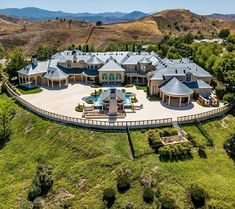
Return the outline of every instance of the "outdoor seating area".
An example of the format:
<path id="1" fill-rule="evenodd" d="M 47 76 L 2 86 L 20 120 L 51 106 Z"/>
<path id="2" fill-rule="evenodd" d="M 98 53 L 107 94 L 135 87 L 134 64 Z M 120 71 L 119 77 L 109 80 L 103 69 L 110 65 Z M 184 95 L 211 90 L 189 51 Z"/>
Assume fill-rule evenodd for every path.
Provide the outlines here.
<path id="1" fill-rule="evenodd" d="M 206 98 L 200 95 L 199 94 L 198 99 L 199 103 L 203 105 L 204 106 L 217 106 L 219 105 L 219 101 L 215 95 L 212 94 Z"/>

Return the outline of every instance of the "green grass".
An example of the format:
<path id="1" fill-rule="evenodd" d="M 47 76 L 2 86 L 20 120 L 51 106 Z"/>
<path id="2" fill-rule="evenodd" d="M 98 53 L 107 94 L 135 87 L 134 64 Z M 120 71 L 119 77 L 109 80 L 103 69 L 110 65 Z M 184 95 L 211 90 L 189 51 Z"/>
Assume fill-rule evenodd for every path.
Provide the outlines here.
<path id="1" fill-rule="evenodd" d="M 147 86 L 135 85 L 137 90 L 144 90 L 142 91 L 147 92 Z"/>
<path id="2" fill-rule="evenodd" d="M 155 203 L 149 205 L 144 203 L 142 197 L 143 186 L 140 183 L 140 176 L 144 174 L 150 176 L 154 179 L 162 194 L 169 195 L 175 199 L 178 207 L 184 209 L 190 208 L 187 198 L 187 194 L 188 188 L 192 183 L 196 183 L 203 187 L 208 194 L 209 198 L 208 202 L 216 202 L 217 208 L 234 208 L 235 184 L 234 165 L 233 161 L 229 158 L 223 148 L 223 143 L 231 134 L 235 132 L 235 119 L 233 115 L 227 116 L 224 120 L 213 121 L 203 124 L 204 127 L 214 138 L 216 146 L 215 150 L 208 148 L 207 151 L 208 159 L 201 159 L 195 150 L 193 154 L 194 158 L 190 161 L 167 163 L 160 162 L 155 154 L 142 156 L 134 161 L 131 160 L 130 150 L 125 132 L 103 132 L 62 125 L 45 120 L 34 115 L 18 107 L 16 116 L 12 121 L 12 134 L 10 139 L 0 151 L 0 209 L 7 209 L 23 208 L 22 205 L 26 204 L 28 189 L 34 177 L 36 165 L 41 162 L 47 163 L 53 167 L 53 174 L 54 184 L 52 190 L 45 200 L 45 204 L 50 208 L 58 208 L 59 203 L 62 201 L 58 194 L 63 188 L 74 197 L 70 200 L 73 208 L 102 208 L 102 193 L 105 188 L 112 187 L 117 191 L 116 186 L 116 179 L 118 171 L 123 168 L 129 168 L 131 175 L 131 189 L 124 194 L 117 193 L 117 199 L 113 208 L 124 208 L 130 200 L 134 203 L 135 208 L 156 208 Z M 146 132 L 132 131 L 131 134 L 134 142 L 135 148 L 140 154 L 149 149 L 146 138 Z M 188 131 L 194 132 L 193 126 L 188 126 Z M 0 99 L 4 99 L 4 96 L 0 96 Z M 85 183 L 81 184 L 83 178 Z M 200 136 L 199 131 L 196 136 Z M 224 123 L 227 125 L 225 129 Z"/>
<path id="3" fill-rule="evenodd" d="M 35 94 L 39 93 L 43 91 L 42 89 L 37 87 L 29 89 L 23 86 L 16 86 L 17 90 L 22 94 L 24 95 L 31 94 Z"/>

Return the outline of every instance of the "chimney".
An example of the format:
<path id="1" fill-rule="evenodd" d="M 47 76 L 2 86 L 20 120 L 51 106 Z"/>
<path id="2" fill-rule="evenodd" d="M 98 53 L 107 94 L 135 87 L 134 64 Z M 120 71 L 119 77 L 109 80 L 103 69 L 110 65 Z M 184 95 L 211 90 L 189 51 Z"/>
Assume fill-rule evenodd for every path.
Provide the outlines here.
<path id="1" fill-rule="evenodd" d="M 38 64 L 37 58 L 36 55 L 33 55 L 31 59 L 31 61 L 32 65 L 37 66 Z"/>

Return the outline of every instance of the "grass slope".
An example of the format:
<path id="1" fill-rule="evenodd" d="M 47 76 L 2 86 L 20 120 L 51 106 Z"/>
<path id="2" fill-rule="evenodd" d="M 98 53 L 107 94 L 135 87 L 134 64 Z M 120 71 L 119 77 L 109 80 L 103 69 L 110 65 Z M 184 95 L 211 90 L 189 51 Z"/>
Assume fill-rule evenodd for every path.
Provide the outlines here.
<path id="1" fill-rule="evenodd" d="M 221 208 L 234 208 L 235 184 L 234 166 L 233 161 L 229 159 L 222 147 L 223 143 L 235 130 L 235 119 L 232 115 L 227 117 L 222 121 L 213 121 L 203 125 L 210 133 L 214 137 L 216 144 L 216 149 L 207 149 L 208 159 L 200 159 L 196 151 L 194 153 L 194 159 L 190 161 L 170 163 L 164 163 L 160 162 L 155 154 L 141 157 L 134 161 L 130 161 L 130 151 L 125 133 L 102 132 L 61 125 L 44 120 L 18 107 L 16 115 L 12 122 L 13 131 L 10 140 L 0 151 L 0 208 L 4 209 L 13 208 L 23 208 L 27 198 L 28 188 L 33 179 L 36 166 L 41 162 L 47 163 L 53 167 L 53 174 L 54 184 L 52 189 L 45 201 L 48 208 L 59 208 L 58 205 L 66 199 L 65 194 L 71 198 L 72 208 L 102 208 L 102 193 L 105 188 L 110 187 L 116 188 L 116 179 L 118 171 L 122 168 L 126 168 L 130 169 L 132 182 L 131 189 L 124 194 L 117 194 L 117 199 L 113 208 L 123 208 L 127 205 L 128 201 L 132 201 L 136 208 L 156 208 L 155 203 L 152 205 L 145 204 L 142 199 L 142 194 L 143 186 L 140 185 L 139 177 L 143 172 L 147 175 L 150 171 L 160 189 L 162 194 L 170 195 L 175 199 L 179 208 L 190 208 L 187 197 L 187 189 L 191 183 L 196 183 L 203 187 L 212 201 Z M 131 133 L 136 147 L 140 155 L 148 149 L 146 141 L 147 133 L 135 131 Z M 193 129 L 188 128 L 188 132 L 194 132 Z M 0 99 L 5 99 L 2 95 Z"/>

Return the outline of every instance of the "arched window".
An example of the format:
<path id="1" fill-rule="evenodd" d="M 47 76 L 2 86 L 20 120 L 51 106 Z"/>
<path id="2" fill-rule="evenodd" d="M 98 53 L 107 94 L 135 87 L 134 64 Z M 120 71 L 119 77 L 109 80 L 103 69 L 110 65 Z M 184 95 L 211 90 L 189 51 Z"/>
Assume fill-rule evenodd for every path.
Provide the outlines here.
<path id="1" fill-rule="evenodd" d="M 102 77 L 103 80 L 107 80 L 107 74 L 103 74 Z"/>
<path id="2" fill-rule="evenodd" d="M 109 80 L 114 81 L 115 79 L 115 78 L 114 74 L 110 74 L 109 76 Z"/>
<path id="3" fill-rule="evenodd" d="M 121 75 L 119 74 L 116 75 L 116 80 L 121 80 Z"/>

